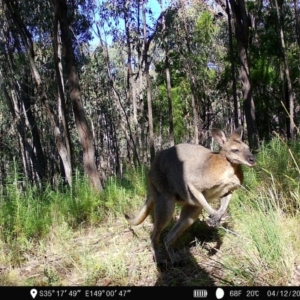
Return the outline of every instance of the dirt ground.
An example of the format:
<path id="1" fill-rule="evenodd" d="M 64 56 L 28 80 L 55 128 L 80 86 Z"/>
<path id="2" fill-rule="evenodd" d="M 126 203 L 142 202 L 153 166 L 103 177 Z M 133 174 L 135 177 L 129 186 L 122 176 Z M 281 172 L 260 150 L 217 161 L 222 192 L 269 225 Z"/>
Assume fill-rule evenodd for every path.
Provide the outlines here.
<path id="1" fill-rule="evenodd" d="M 78 286 L 82 285 L 101 286 L 234 286 L 237 282 L 231 282 L 226 276 L 221 260 L 222 256 L 226 255 L 226 248 L 222 247 L 223 239 L 218 229 L 208 227 L 204 222 L 200 220 L 185 232 L 183 237 L 178 240 L 175 250 L 182 256 L 182 262 L 175 266 L 168 265 L 158 266 L 154 263 L 150 249 L 150 236 L 153 224 L 149 221 L 130 229 L 124 219 L 113 222 L 107 222 L 107 226 L 103 226 L 83 228 L 76 233 L 55 229 L 46 242 L 24 253 L 18 265 L 10 267 L 0 266 L 1 285 L 41 285 Z M 295 271 L 289 283 L 292 286 L 300 286 L 300 263 L 295 265 Z M 169 229 L 165 232 L 162 239 Z"/>

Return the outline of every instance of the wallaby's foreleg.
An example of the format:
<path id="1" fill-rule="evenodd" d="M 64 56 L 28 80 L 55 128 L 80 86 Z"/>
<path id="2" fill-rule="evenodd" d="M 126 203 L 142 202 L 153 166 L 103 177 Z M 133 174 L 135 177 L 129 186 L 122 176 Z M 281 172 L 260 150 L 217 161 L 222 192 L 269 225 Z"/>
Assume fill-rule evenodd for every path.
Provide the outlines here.
<path id="1" fill-rule="evenodd" d="M 229 193 L 221 199 L 221 205 L 219 209 L 216 213 L 210 215 L 208 220 L 207 223 L 210 226 L 216 226 L 221 223 L 223 217 L 226 211 L 229 204 L 230 200 L 232 196 L 232 193 Z"/>
<path id="2" fill-rule="evenodd" d="M 184 205 L 181 211 L 180 216 L 178 220 L 171 230 L 167 236 L 164 241 L 166 249 L 172 263 L 173 264 L 179 260 L 179 255 L 175 253 L 172 247 L 174 243 L 183 232 L 190 226 L 191 226 L 198 217 L 202 210 L 202 207 L 198 206 L 186 205 Z"/>
<path id="3" fill-rule="evenodd" d="M 198 202 L 202 205 L 203 208 L 207 211 L 209 215 L 213 215 L 217 213 L 217 211 L 210 206 L 202 193 L 196 189 L 196 188 L 193 184 L 189 183 L 188 182 L 188 187 L 190 191 Z M 196 206 L 196 203 L 195 204 Z"/>
<path id="4" fill-rule="evenodd" d="M 232 194 L 233 193 L 230 193 L 225 196 L 221 199 L 221 205 L 218 211 L 217 211 L 211 207 L 207 201 L 202 193 L 196 189 L 196 188 L 193 184 L 189 183 L 188 182 L 188 187 L 196 199 L 203 207 L 208 213 L 209 215 L 209 219 L 207 222 L 209 226 L 214 226 L 218 225 L 221 221 L 222 217 L 226 211 L 227 208 L 229 204 Z"/>

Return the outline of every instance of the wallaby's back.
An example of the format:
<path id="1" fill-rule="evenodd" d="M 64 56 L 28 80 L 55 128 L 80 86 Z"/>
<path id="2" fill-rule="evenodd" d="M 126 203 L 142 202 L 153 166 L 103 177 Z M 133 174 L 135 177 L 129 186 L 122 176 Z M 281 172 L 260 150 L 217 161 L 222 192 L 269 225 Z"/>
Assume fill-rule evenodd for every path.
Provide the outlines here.
<path id="1" fill-rule="evenodd" d="M 162 151 L 157 155 L 152 164 L 149 175 L 149 179 L 152 185 L 159 193 L 176 194 L 177 198 L 182 201 L 190 197 L 187 184 L 188 182 L 194 185 L 200 191 L 212 196 L 212 189 L 216 189 L 221 186 L 220 194 L 224 194 L 239 186 L 243 181 L 243 173 L 240 165 L 232 165 L 223 153 L 213 152 L 203 146 L 191 144 L 179 144 L 168 149 Z M 215 197 L 220 196 L 215 194 Z"/>
<path id="2" fill-rule="evenodd" d="M 203 167 L 203 162 L 207 159 L 211 152 L 210 150 L 200 145 L 188 144 L 179 144 L 177 145 L 159 152 L 153 161 L 149 174 L 149 178 L 151 182 L 160 193 L 175 193 L 183 199 L 187 196 L 187 188 L 186 183 L 188 178 L 194 175 L 189 172 L 195 172 L 194 176 L 199 176 Z"/>

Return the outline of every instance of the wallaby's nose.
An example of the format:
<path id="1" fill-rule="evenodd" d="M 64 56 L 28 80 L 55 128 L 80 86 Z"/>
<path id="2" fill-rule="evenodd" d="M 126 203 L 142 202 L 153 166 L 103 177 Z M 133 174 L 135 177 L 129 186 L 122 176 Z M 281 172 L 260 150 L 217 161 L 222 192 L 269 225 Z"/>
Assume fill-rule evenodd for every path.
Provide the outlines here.
<path id="1" fill-rule="evenodd" d="M 249 155 L 248 158 L 248 162 L 251 164 L 255 164 L 255 162 L 256 160 L 254 155 Z"/>

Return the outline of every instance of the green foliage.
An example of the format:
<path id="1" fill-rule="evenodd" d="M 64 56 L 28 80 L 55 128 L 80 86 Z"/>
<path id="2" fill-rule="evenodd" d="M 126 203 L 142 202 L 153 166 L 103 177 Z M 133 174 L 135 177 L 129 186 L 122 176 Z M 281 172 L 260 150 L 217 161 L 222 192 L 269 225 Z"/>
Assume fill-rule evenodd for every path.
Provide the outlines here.
<path id="1" fill-rule="evenodd" d="M 116 214 L 124 213 L 125 211 L 129 211 L 133 209 L 137 209 L 141 203 L 140 198 L 145 198 L 146 192 L 146 175 L 149 170 L 143 166 L 136 170 L 129 168 L 121 179 L 116 177 L 111 177 L 106 184 L 103 194 L 104 200 L 104 204 L 105 208 Z"/>
<path id="2" fill-rule="evenodd" d="M 228 276 L 233 282 L 240 281 L 247 285 L 258 285 L 262 284 L 275 285 L 285 285 L 292 274 L 296 252 L 300 242 L 297 231 L 294 227 L 299 221 L 300 196 L 299 181 L 300 172 L 298 160 L 300 141 L 289 144 L 275 136 L 270 142 L 262 145 L 257 156 L 257 166 L 252 169 L 245 169 L 244 174 L 245 178 L 244 187 L 236 192 L 230 208 L 234 224 L 235 230 L 238 234 L 232 247 L 232 254 L 223 259 L 228 272 Z"/>
<path id="3" fill-rule="evenodd" d="M 245 190 L 242 189 L 237 192 L 240 206 L 250 205 L 251 209 L 254 209 L 258 211 L 267 212 L 279 210 L 286 214 L 293 216 L 297 216 L 300 206 L 300 188 L 299 183 L 300 171 L 299 166 L 300 142 L 287 143 L 278 137 L 274 137 L 270 142 L 262 145 L 257 156 L 257 166 L 252 169 L 245 168 L 244 173 L 245 179 L 244 186 L 247 187 L 245 202 Z"/>
<path id="4" fill-rule="evenodd" d="M 189 102 L 189 98 L 186 95 L 189 89 L 184 86 L 185 82 L 183 80 L 179 86 L 172 88 L 171 92 L 174 133 L 175 143 L 179 143 L 185 138 L 187 137 L 186 132 L 186 115 L 193 112 L 190 111 L 191 106 Z M 157 134 L 161 126 L 163 130 L 162 134 L 164 139 L 168 139 L 169 128 L 168 109 L 167 91 L 165 85 L 161 85 L 159 88 L 159 97 L 157 101 L 153 103 L 153 108 L 155 121 L 155 130 Z"/>
<path id="5" fill-rule="evenodd" d="M 66 222 L 69 226 L 74 227 L 84 224 L 92 224 L 100 222 L 103 219 L 104 215 L 102 208 L 102 203 L 103 199 L 99 193 L 90 188 L 90 184 L 87 178 L 83 177 L 77 173 L 73 186 L 71 190 L 67 189 L 66 191 L 56 191 L 49 188 L 42 194 L 45 201 L 49 200 L 49 205 L 48 209 L 53 223 L 61 223 Z"/>
<path id="6" fill-rule="evenodd" d="M 256 172 L 256 181 L 259 187 L 259 183 L 263 181 L 267 189 L 264 194 L 265 197 L 273 201 L 274 207 L 278 207 L 286 213 L 292 214 L 296 214 L 299 209 L 300 201 L 300 197 L 295 197 L 295 195 L 300 196 L 299 191 L 299 180 L 300 174 L 299 163 L 300 145 L 299 141 L 295 142 L 287 143 L 276 135 L 269 143 L 262 145 L 258 155 L 258 162 L 259 168 Z"/>
<path id="7" fill-rule="evenodd" d="M 213 17 L 211 13 L 207 11 L 204 11 L 199 17 L 197 21 L 196 28 L 199 40 L 204 44 L 207 46 L 208 46 L 211 41 L 216 30 L 216 27 L 213 22 Z"/>
<path id="8" fill-rule="evenodd" d="M 252 78 L 254 83 L 258 85 L 261 84 L 267 84 L 274 85 L 274 83 L 278 84 L 278 75 L 273 65 L 270 65 L 266 57 L 263 57 L 261 54 L 254 63 L 251 75 L 251 79 Z"/>
<path id="9" fill-rule="evenodd" d="M 0 197 L 0 225 L 1 231 L 0 238 L 6 242 L 19 241 L 25 241 L 29 239 L 42 238 L 46 236 L 52 226 L 65 223 L 72 228 L 96 224 L 100 223 L 104 218 L 107 211 L 113 212 L 115 214 L 120 214 L 141 203 L 137 199 L 145 196 L 145 177 L 146 169 L 141 167 L 138 171 L 129 170 L 122 179 L 114 178 L 109 179 L 104 192 L 101 194 L 91 189 L 88 180 L 77 174 L 72 189 L 65 189 L 54 190 L 50 187 L 46 187 L 43 192 L 29 185 L 24 190 L 18 185 L 17 174 L 13 176 Z"/>

